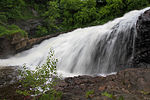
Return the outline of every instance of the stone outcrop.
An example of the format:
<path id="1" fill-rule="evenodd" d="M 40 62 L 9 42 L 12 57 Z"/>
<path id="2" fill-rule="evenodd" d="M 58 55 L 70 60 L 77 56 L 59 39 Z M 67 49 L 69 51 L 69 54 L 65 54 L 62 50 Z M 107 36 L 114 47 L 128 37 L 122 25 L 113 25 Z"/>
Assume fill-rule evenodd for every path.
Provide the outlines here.
<path id="1" fill-rule="evenodd" d="M 8 58 L 9 57 L 19 52 L 29 49 L 34 45 L 39 43 L 46 39 L 57 36 L 62 33 L 53 34 L 38 38 L 34 38 L 30 39 L 27 37 L 22 37 L 21 34 L 17 33 L 12 36 L 10 37 L 12 38 L 8 37 L 0 37 L 0 59 Z"/>
<path id="2" fill-rule="evenodd" d="M 135 53 L 133 61 L 133 65 L 136 66 L 143 66 L 143 64 L 148 66 L 149 63 L 150 65 L 150 10 L 145 11 L 141 16 L 140 15 L 138 20 L 137 23 L 137 37 L 135 41 Z"/>
<path id="3" fill-rule="evenodd" d="M 7 37 L 3 36 L 5 37 L 0 37 L 0 58 L 6 58 L 16 53 L 20 50 L 24 48 L 25 48 L 25 47 L 27 44 L 28 38 L 26 37 L 22 37 L 21 34 L 17 33 L 15 34 L 10 37 Z"/>

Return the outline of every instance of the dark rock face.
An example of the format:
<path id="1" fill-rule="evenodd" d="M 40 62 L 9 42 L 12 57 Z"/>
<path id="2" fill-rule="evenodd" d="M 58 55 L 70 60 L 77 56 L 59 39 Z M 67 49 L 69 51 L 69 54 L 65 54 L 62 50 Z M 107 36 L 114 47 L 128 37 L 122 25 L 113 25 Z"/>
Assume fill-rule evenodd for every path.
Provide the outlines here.
<path id="1" fill-rule="evenodd" d="M 0 58 L 6 58 L 16 53 L 20 50 L 26 46 L 28 38 L 26 37 L 22 37 L 21 34 L 17 33 L 15 34 L 10 38 L 11 37 L 1 37 L 0 40 L 0 52 L 1 50 L 0 54 Z"/>
<path id="2" fill-rule="evenodd" d="M 14 54 L 15 53 L 14 48 L 11 44 L 10 46 L 10 40 L 5 38 L 2 38 L 1 36 L 0 41 L 0 58 L 4 58 L 4 54 L 6 58 L 7 57 L 11 54 Z"/>
<path id="3" fill-rule="evenodd" d="M 146 65 L 150 64 L 150 10 L 148 10 L 144 12 L 139 18 L 137 22 L 137 37 L 135 41 L 135 56 L 133 60 L 133 65 L 135 66 L 139 66 L 139 68 L 142 64 L 146 64 Z"/>

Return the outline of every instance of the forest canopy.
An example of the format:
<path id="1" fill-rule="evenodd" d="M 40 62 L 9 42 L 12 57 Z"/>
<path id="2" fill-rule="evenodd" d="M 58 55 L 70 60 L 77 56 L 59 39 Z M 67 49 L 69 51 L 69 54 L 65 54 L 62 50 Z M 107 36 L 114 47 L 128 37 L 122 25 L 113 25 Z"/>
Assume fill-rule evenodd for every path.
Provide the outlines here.
<path id="1" fill-rule="evenodd" d="M 42 20 L 41 24 L 37 26 L 35 32 L 34 36 L 36 36 L 36 37 L 50 34 L 60 32 L 64 32 L 69 31 L 76 28 L 103 24 L 117 17 L 119 17 L 128 12 L 132 10 L 136 10 L 144 8 L 150 6 L 150 1 L 148 0 L 1 0 L 0 3 L 0 27 L 3 27 L 3 31 L 1 28 L 0 33 L 0 37 L 3 33 L 4 36 L 8 29 L 10 34 L 11 32 L 10 28 L 9 30 L 10 25 L 16 25 L 16 27 L 21 27 L 17 24 L 17 22 L 22 21 L 26 21 L 32 19 L 42 19 Z M 16 30 L 20 30 L 22 29 L 16 28 Z M 36 12 L 37 14 L 34 13 Z M 14 29 L 13 32 L 15 31 Z"/>

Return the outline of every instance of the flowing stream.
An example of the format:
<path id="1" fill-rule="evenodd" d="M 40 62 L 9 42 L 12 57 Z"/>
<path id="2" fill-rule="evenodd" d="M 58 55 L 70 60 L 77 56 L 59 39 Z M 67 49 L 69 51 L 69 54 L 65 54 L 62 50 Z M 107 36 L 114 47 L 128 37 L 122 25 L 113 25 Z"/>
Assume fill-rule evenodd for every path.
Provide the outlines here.
<path id="1" fill-rule="evenodd" d="M 32 48 L 23 52 L 19 53 L 14 56 L 9 58 L 10 59 L 0 59 L 0 66 L 20 66 L 26 63 L 29 68 L 34 69 L 36 65 L 40 65 L 44 63 L 46 60 L 50 48 L 54 48 L 53 49 L 55 53 L 55 57 L 58 58 L 58 62 L 57 69 L 58 73 L 61 74 L 66 77 L 67 76 L 82 75 L 103 74 L 109 74 L 109 73 L 117 71 L 127 64 L 132 58 L 134 54 L 134 41 L 137 33 L 136 32 L 136 23 L 139 16 L 146 10 L 150 9 L 150 8 L 145 8 L 147 9 L 139 10 L 135 10 L 130 12 L 126 14 L 122 17 L 109 22 L 103 25 L 96 26 L 84 28 L 80 28 L 68 33 L 62 34 L 56 37 L 48 39 L 44 41 L 40 44 L 36 45 Z"/>

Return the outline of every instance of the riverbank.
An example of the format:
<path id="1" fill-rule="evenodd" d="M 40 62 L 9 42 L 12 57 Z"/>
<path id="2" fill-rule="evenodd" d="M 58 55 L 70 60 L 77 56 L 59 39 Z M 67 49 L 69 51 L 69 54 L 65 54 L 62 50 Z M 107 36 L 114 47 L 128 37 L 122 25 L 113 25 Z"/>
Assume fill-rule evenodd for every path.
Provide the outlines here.
<path id="1" fill-rule="evenodd" d="M 81 76 L 65 78 L 65 79 L 60 81 L 55 88 L 57 91 L 61 91 L 63 95 L 62 96 L 61 100 L 109 100 L 111 99 L 106 96 L 103 95 L 106 94 L 106 93 L 112 95 L 114 99 L 115 98 L 123 97 L 124 99 L 125 100 L 150 100 L 150 78 L 149 80 L 150 72 L 150 68 L 130 68 L 122 71 L 120 71 L 115 75 L 111 75 L 106 77 L 98 76 Z M 25 99 L 26 100 L 31 100 L 31 97 L 25 97 L 16 93 L 16 90 L 20 88 L 19 85 L 19 83 L 15 83 L 15 84 L 6 85 L 6 86 L 0 88 L 0 99 L 15 100 Z M 93 91 L 92 93 L 89 91 Z"/>
<path id="2" fill-rule="evenodd" d="M 150 78 L 149 80 L 150 73 L 150 69 L 142 68 L 131 68 L 119 72 L 115 75 L 111 75 L 106 77 L 96 76 L 97 77 L 85 76 L 80 76 L 71 78 L 67 78 L 62 82 L 59 85 L 57 90 L 61 90 L 63 93 L 63 95 L 62 100 L 110 100 L 113 98 L 117 98 L 112 100 L 118 100 L 120 96 L 121 97 L 125 98 L 122 100 L 150 100 Z M 108 94 L 112 95 L 112 98 L 108 98 L 108 97 L 101 95 L 105 93 L 105 95 Z M 86 95 L 91 91 L 93 91 L 93 93 L 89 94 L 88 98 Z"/>

